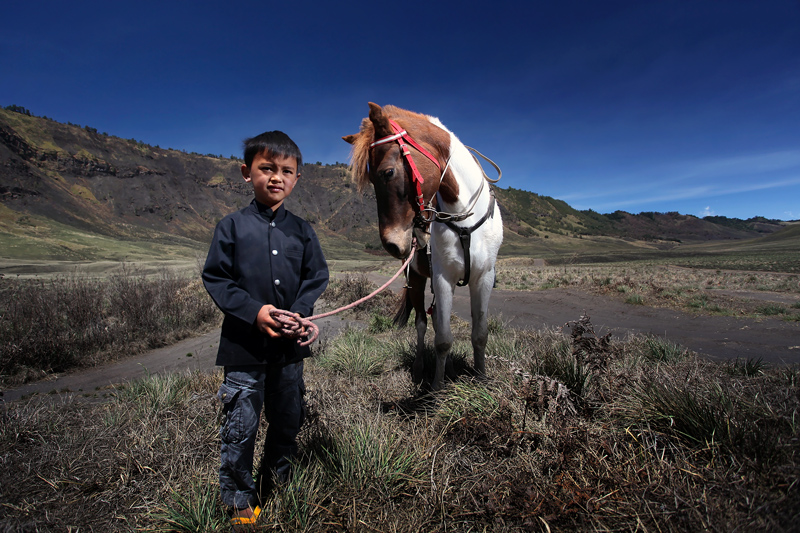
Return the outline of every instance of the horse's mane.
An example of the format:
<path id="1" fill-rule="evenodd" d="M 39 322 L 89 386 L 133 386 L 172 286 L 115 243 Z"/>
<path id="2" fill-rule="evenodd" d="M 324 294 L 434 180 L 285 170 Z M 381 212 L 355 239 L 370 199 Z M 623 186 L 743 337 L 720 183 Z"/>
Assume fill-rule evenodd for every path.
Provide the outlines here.
<path id="1" fill-rule="evenodd" d="M 355 137 L 351 150 L 351 160 L 350 169 L 358 187 L 359 192 L 362 192 L 369 183 L 368 169 L 370 144 L 373 142 L 374 132 L 374 127 L 369 118 L 363 118 L 359 133 Z"/>
<path id="2" fill-rule="evenodd" d="M 447 133 L 432 123 L 429 116 L 399 108 L 392 105 L 387 105 L 382 108 L 384 114 L 409 131 L 419 141 L 425 143 L 434 148 L 433 152 L 441 161 L 447 158 L 449 147 L 449 135 L 446 137 L 448 144 L 443 144 L 443 136 L 432 134 L 436 132 Z M 375 129 L 369 117 L 362 119 L 361 127 L 352 144 L 350 169 L 355 180 L 359 191 L 363 191 L 369 184 L 369 164 L 370 144 L 374 141 Z"/>

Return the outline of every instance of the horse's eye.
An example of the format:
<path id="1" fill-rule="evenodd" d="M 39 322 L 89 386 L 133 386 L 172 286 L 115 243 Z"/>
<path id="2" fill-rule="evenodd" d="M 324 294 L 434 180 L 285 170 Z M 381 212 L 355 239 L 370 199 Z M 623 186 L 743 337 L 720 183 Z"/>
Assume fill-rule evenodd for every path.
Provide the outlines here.
<path id="1" fill-rule="evenodd" d="M 384 180 L 388 180 L 392 178 L 394 174 L 394 169 L 390 168 L 385 170 L 384 170 L 380 173 L 382 177 Z"/>

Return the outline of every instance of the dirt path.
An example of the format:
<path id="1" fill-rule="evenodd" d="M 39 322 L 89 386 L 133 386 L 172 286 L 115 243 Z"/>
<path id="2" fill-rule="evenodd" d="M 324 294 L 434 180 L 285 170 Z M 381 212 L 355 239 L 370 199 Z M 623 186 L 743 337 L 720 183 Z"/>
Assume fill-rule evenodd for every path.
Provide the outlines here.
<path id="1" fill-rule="evenodd" d="M 624 338 L 628 333 L 649 334 L 661 336 L 714 360 L 730 360 L 738 358 L 762 358 L 766 362 L 777 364 L 800 363 L 800 325 L 775 318 L 758 319 L 694 315 L 669 309 L 626 304 L 616 299 L 569 288 L 560 288 L 541 291 L 494 290 L 490 302 L 490 314 L 499 315 L 512 327 L 538 329 L 563 326 L 568 321 L 576 320 L 586 311 L 599 334 L 611 332 L 614 339 Z M 18 400 L 34 394 L 47 394 L 57 392 L 61 394 L 103 395 L 115 384 L 136 379 L 150 373 L 213 369 L 220 330 L 215 331 L 115 363 L 58 376 L 2 392 L 0 404 Z M 459 317 L 470 320 L 468 288 L 456 288 L 453 310 Z M 337 317 L 330 317 L 320 322 L 322 338 L 331 337 L 351 322 Z M 388 278 L 370 274 L 372 281 L 382 283 Z M 392 287 L 395 291 L 403 285 L 399 280 Z M 775 300 L 780 301 L 781 295 L 775 294 Z"/>
<path id="2" fill-rule="evenodd" d="M 219 341 L 220 330 L 217 328 L 205 334 L 181 341 L 173 345 L 157 349 L 119 361 L 87 369 L 79 369 L 68 373 L 55 375 L 43 380 L 0 392 L 0 405 L 26 398 L 32 395 L 65 395 L 72 394 L 90 397 L 105 397 L 118 384 L 135 380 L 150 374 L 169 372 L 212 371 L 215 367 L 215 362 Z M 318 322 L 320 329 L 320 340 L 330 338 L 353 321 L 335 317 L 329 317 Z"/>
<path id="3" fill-rule="evenodd" d="M 619 340 L 629 334 L 652 334 L 668 339 L 711 359 L 720 361 L 741 358 L 762 358 L 766 362 L 776 364 L 800 363 L 800 323 L 783 321 L 778 318 L 743 318 L 719 316 L 700 316 L 670 309 L 627 304 L 612 297 L 593 294 L 579 289 L 559 288 L 540 291 L 493 290 L 489 310 L 492 315 L 500 315 L 511 327 L 537 329 L 562 326 L 568 322 L 576 320 L 586 311 L 599 334 L 612 333 L 612 338 Z M 470 320 L 469 289 L 457 287 L 454 296 L 454 311 L 459 317 Z M 766 301 L 793 303 L 796 299 L 777 293 L 754 293 L 757 297 Z M 399 289 L 402 285 L 396 282 L 393 289 Z"/>
<path id="4" fill-rule="evenodd" d="M 490 308 L 491 313 L 500 313 L 515 327 L 529 327 L 535 329 L 550 326 L 560 326 L 571 320 L 576 320 L 586 311 L 598 333 L 612 332 L 613 338 L 619 339 L 630 333 L 658 335 L 715 360 L 729 360 L 739 358 L 762 358 L 766 362 L 777 364 L 800 363 L 800 325 L 775 318 L 754 319 L 718 316 L 699 316 L 670 309 L 631 305 L 612 298 L 592 294 L 575 289 L 552 289 L 544 291 L 525 292 L 498 290 L 493 293 Z M 461 309 L 467 310 L 465 301 Z"/>

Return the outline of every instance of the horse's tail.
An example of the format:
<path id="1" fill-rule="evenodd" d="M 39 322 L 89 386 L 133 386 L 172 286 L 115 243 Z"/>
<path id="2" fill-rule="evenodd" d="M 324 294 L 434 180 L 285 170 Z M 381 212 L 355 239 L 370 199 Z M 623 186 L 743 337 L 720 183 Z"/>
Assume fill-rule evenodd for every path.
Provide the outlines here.
<path id="1" fill-rule="evenodd" d="M 395 318 L 394 316 L 393 322 L 396 327 L 403 327 L 407 324 L 410 317 L 411 310 L 413 309 L 410 292 L 408 288 L 403 288 L 397 304 Z"/>

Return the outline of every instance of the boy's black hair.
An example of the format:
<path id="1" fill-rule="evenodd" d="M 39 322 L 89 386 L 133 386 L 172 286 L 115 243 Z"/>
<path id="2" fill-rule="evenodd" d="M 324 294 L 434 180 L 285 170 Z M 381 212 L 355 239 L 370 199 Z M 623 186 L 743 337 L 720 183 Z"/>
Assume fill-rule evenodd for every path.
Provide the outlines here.
<path id="1" fill-rule="evenodd" d="M 282 132 L 277 130 L 263 133 L 244 141 L 244 155 L 245 165 L 249 168 L 257 154 L 264 153 L 286 157 L 294 157 L 297 162 L 298 174 L 302 165 L 302 155 L 299 148 L 289 136 Z"/>

